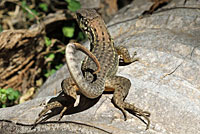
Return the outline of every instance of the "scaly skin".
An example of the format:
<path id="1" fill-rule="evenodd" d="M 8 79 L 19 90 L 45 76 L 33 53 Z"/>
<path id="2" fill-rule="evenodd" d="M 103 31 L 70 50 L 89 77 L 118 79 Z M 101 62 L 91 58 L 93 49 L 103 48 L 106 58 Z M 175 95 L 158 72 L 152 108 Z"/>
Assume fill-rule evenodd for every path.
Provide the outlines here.
<path id="1" fill-rule="evenodd" d="M 121 76 L 115 76 L 119 65 L 119 56 L 124 63 L 131 63 L 139 59 L 136 58 L 131 58 L 129 54 L 127 49 L 121 46 L 117 47 L 114 47 L 114 43 L 109 33 L 103 20 L 99 14 L 93 9 L 81 9 L 76 13 L 77 17 L 77 21 L 80 27 L 86 34 L 91 42 L 90 47 L 90 51 L 88 51 L 83 47 L 76 47 L 80 46 L 75 43 L 69 43 L 66 48 L 66 58 L 67 64 L 71 77 L 64 80 L 61 85 L 64 94 L 72 97 L 75 103 L 77 96 L 77 92 L 79 92 L 91 99 L 99 97 L 104 91 L 113 91 L 114 93 L 112 100 L 115 106 L 119 108 L 124 115 L 126 121 L 127 115 L 126 110 L 130 111 L 136 115 L 144 117 L 147 121 L 147 125 L 146 129 L 150 128 L 149 127 L 150 121 L 149 119 L 150 113 L 137 108 L 132 104 L 125 102 L 124 101 L 129 91 L 131 84 L 130 80 Z M 61 107 L 62 104 L 58 102 L 53 102 L 48 104 L 44 110 L 39 114 L 39 118 L 35 121 L 37 122 L 41 117 L 45 115 L 47 111 L 52 109 L 56 107 Z M 76 60 L 76 53 L 80 50 L 88 56 L 83 61 L 81 69 L 78 66 L 79 63 Z M 67 109 L 67 107 L 64 107 L 60 115 L 60 120 Z M 97 60 L 94 60 L 96 56 Z M 73 103 L 71 106 L 75 105 Z"/>

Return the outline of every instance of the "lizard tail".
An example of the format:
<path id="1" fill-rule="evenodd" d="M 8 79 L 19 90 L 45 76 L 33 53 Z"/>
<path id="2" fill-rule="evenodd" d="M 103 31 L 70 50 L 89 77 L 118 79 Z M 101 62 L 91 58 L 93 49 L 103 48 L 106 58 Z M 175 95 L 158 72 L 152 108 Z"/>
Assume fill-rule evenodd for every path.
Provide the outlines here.
<path id="1" fill-rule="evenodd" d="M 94 72 L 96 73 L 100 71 L 100 65 L 97 59 L 88 49 L 81 45 L 77 43 L 69 43 L 66 48 L 65 55 L 68 69 L 71 75 L 71 76 L 75 82 L 78 87 L 79 87 L 79 91 L 84 95 L 89 98 L 93 99 L 98 97 L 103 93 L 105 85 L 105 82 L 102 78 L 98 79 L 98 84 L 92 83 L 91 83 L 85 79 L 82 73 L 81 68 L 81 67 L 77 65 L 80 64 L 77 60 L 76 58 L 76 54 L 78 51 L 79 50 L 81 51 L 90 57 L 94 62 L 97 66 L 98 69 Z"/>

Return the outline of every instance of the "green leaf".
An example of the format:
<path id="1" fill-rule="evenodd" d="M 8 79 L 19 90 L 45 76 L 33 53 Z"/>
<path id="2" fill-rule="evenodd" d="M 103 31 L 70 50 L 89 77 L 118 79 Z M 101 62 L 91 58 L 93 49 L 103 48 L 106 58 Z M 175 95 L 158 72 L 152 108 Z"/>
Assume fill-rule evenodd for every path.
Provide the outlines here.
<path id="1" fill-rule="evenodd" d="M 20 95 L 18 91 L 13 91 L 12 93 L 8 95 L 8 98 L 10 101 L 14 101 L 18 99 Z"/>
<path id="2" fill-rule="evenodd" d="M 28 13 L 28 15 L 27 15 L 29 19 L 33 19 L 34 17 L 35 16 L 31 14 L 39 15 L 38 14 L 38 12 L 36 10 L 32 9 L 30 9 L 25 0 L 23 0 L 21 4 L 24 12 Z M 27 11 L 26 8 L 28 8 L 32 13 L 32 14 Z"/>
<path id="3" fill-rule="evenodd" d="M 32 13 L 32 14 L 28 12 L 28 17 L 29 19 L 33 19 L 35 14 L 37 17 L 38 13 L 36 10 L 32 9 L 30 9 Z M 34 15 L 33 16 L 33 14 L 34 14 Z"/>
<path id="4" fill-rule="evenodd" d="M 52 69 L 46 73 L 45 76 L 46 77 L 48 77 L 55 73 L 57 71 L 54 69 Z"/>
<path id="5" fill-rule="evenodd" d="M 14 90 L 12 88 L 8 88 L 7 90 L 6 88 L 6 93 L 7 95 L 11 94 Z"/>
<path id="6" fill-rule="evenodd" d="M 50 53 L 48 57 L 49 58 L 53 60 L 55 58 L 55 54 L 54 53 Z"/>
<path id="7" fill-rule="evenodd" d="M 6 108 L 6 104 L 4 104 L 3 103 L 2 108 Z"/>
<path id="8" fill-rule="evenodd" d="M 47 47 L 51 45 L 52 42 L 51 41 L 47 36 L 44 37 L 45 43 Z"/>
<path id="9" fill-rule="evenodd" d="M 75 28 L 73 27 L 66 27 L 68 26 L 64 27 L 63 26 L 62 31 L 65 37 L 72 38 L 74 35 Z"/>
<path id="10" fill-rule="evenodd" d="M 79 1 L 73 0 L 65 0 L 68 4 L 68 9 L 73 12 L 74 12 L 81 8 L 81 5 Z"/>
<path id="11" fill-rule="evenodd" d="M 55 54 L 53 53 L 49 53 L 49 54 L 45 56 L 45 60 L 46 59 L 49 61 L 53 61 L 55 57 Z"/>
<path id="12" fill-rule="evenodd" d="M 25 7 L 28 8 L 28 7 L 25 0 L 23 0 L 21 4 L 24 9 Z"/>
<path id="13" fill-rule="evenodd" d="M 64 0 L 68 3 L 70 3 L 72 1 L 70 0 Z"/>
<path id="14" fill-rule="evenodd" d="M 45 12 L 49 11 L 48 10 L 48 5 L 45 3 L 41 3 L 39 4 L 39 8 L 40 8 Z"/>
<path id="15" fill-rule="evenodd" d="M 0 89 L 0 96 L 2 94 L 6 94 L 6 89 Z"/>
<path id="16" fill-rule="evenodd" d="M 79 32 L 78 34 L 78 38 L 76 39 L 80 40 L 84 40 L 86 37 L 84 33 L 83 32 Z"/>
<path id="17" fill-rule="evenodd" d="M 57 71 L 58 70 L 63 66 L 63 65 L 64 64 L 60 64 L 55 67 Z"/>
<path id="18" fill-rule="evenodd" d="M 8 88 L 6 91 L 6 92 L 8 99 L 8 100 L 13 101 L 17 100 L 18 99 L 20 95 L 19 91 L 17 91 L 12 88 Z"/>
<path id="19" fill-rule="evenodd" d="M 50 76 L 50 73 L 48 72 L 43 75 L 47 78 Z"/>
<path id="20" fill-rule="evenodd" d="M 0 89 L 0 103 L 5 104 L 7 100 L 6 89 Z"/>
<path id="21" fill-rule="evenodd" d="M 18 91 L 14 91 L 13 94 L 16 101 L 20 96 L 20 92 Z"/>
<path id="22" fill-rule="evenodd" d="M 13 102 L 19 98 L 20 96 L 20 92 L 13 89 L 14 88 L 9 88 L 7 89 L 0 89 L 0 103 L 1 107 L 6 107 L 6 105 L 13 104 Z"/>
<path id="23" fill-rule="evenodd" d="M 0 94 L 0 102 L 4 104 L 5 102 L 6 104 L 7 98 L 6 94 Z"/>
<path id="24" fill-rule="evenodd" d="M 8 96 L 8 100 L 12 101 L 15 100 L 15 96 L 13 94 L 9 94 Z"/>
<path id="25" fill-rule="evenodd" d="M 3 28 L 1 24 L 0 25 L 0 34 L 3 30 Z"/>

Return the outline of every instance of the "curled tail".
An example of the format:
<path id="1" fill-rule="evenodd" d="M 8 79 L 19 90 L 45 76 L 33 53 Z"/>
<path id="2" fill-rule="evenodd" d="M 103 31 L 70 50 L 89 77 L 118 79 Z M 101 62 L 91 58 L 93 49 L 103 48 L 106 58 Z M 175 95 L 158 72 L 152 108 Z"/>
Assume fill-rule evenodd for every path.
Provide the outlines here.
<path id="1" fill-rule="evenodd" d="M 98 78 L 96 81 L 96 82 L 91 83 L 85 79 L 82 73 L 80 66 L 77 65 L 79 64 L 77 60 L 76 61 L 76 56 L 75 56 L 79 49 L 81 51 L 90 57 L 94 62 L 97 66 L 97 70 L 93 73 L 96 73 L 100 71 L 100 65 L 98 59 L 86 48 L 80 44 L 76 43 L 69 43 L 66 48 L 65 54 L 66 58 L 67 65 L 71 76 L 79 88 L 80 92 L 87 97 L 93 99 L 91 98 L 96 98 L 102 94 L 104 90 L 105 84 L 105 82 L 103 78 Z"/>

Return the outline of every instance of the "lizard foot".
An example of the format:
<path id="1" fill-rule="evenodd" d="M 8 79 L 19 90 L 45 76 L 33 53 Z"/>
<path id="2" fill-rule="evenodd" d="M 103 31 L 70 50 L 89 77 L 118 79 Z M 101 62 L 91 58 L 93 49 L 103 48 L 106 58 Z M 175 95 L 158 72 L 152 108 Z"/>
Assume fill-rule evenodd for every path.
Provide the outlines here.
<path id="1" fill-rule="evenodd" d="M 147 123 L 146 122 L 147 127 L 146 125 L 146 130 L 149 129 L 150 121 L 149 116 L 150 118 L 150 112 L 146 111 L 143 111 L 143 110 L 136 107 L 132 104 L 131 104 L 124 102 L 124 109 L 125 109 L 131 113 L 135 114 L 135 115 L 144 117 L 146 119 Z"/>
<path id="2" fill-rule="evenodd" d="M 58 108 L 62 111 L 59 112 L 59 111 L 56 112 L 61 114 L 60 115 L 58 121 L 60 121 L 64 115 L 64 114 L 66 111 L 68 109 L 74 106 L 75 101 L 72 97 L 71 100 L 69 96 L 69 99 L 67 99 L 69 103 L 68 103 L 63 102 L 67 100 L 65 100 L 66 96 L 62 96 L 64 97 L 64 101 L 63 99 L 62 101 L 63 98 L 60 99 L 62 100 L 57 100 L 51 102 L 46 105 L 44 109 L 40 112 L 37 119 L 35 120 L 34 125 L 34 126 L 39 123 L 39 120 L 43 117 L 49 115 L 46 113 L 50 110 L 53 112 L 51 116 L 50 114 L 51 117 L 54 113 L 55 115 L 56 110 L 55 112 L 51 110 Z M 44 118 L 43 120 L 45 120 Z"/>
<path id="3" fill-rule="evenodd" d="M 44 109 L 40 112 L 38 116 L 40 116 L 35 120 L 34 124 L 37 124 L 40 119 L 45 116 L 48 111 L 53 109 L 56 108 L 62 107 L 62 104 L 60 102 L 56 101 L 54 102 L 52 102 L 46 105 Z M 62 114 L 64 113 L 62 112 L 61 112 Z M 62 115 L 59 116 L 62 117 Z"/>
<path id="4" fill-rule="evenodd" d="M 139 60 L 139 58 L 135 57 L 137 54 L 136 50 L 131 57 L 127 48 L 123 46 L 119 46 L 114 48 L 116 49 L 116 50 L 119 56 L 120 62 L 121 65 L 126 64 L 124 65 L 132 63 Z"/>
<path id="5" fill-rule="evenodd" d="M 147 122 L 146 124 L 147 126 L 146 125 L 146 130 L 149 129 L 150 123 L 150 118 L 149 120 L 150 114 L 150 112 L 146 111 L 144 111 L 136 107 L 132 104 L 127 103 L 122 101 L 123 102 L 119 102 L 119 99 L 118 101 L 114 100 L 113 99 L 114 104 L 121 110 L 124 116 L 124 119 L 126 122 L 127 118 L 127 112 L 125 110 L 129 111 L 131 113 L 136 115 L 137 116 L 141 116 L 145 118 Z M 117 102 L 119 103 L 116 103 Z"/>

